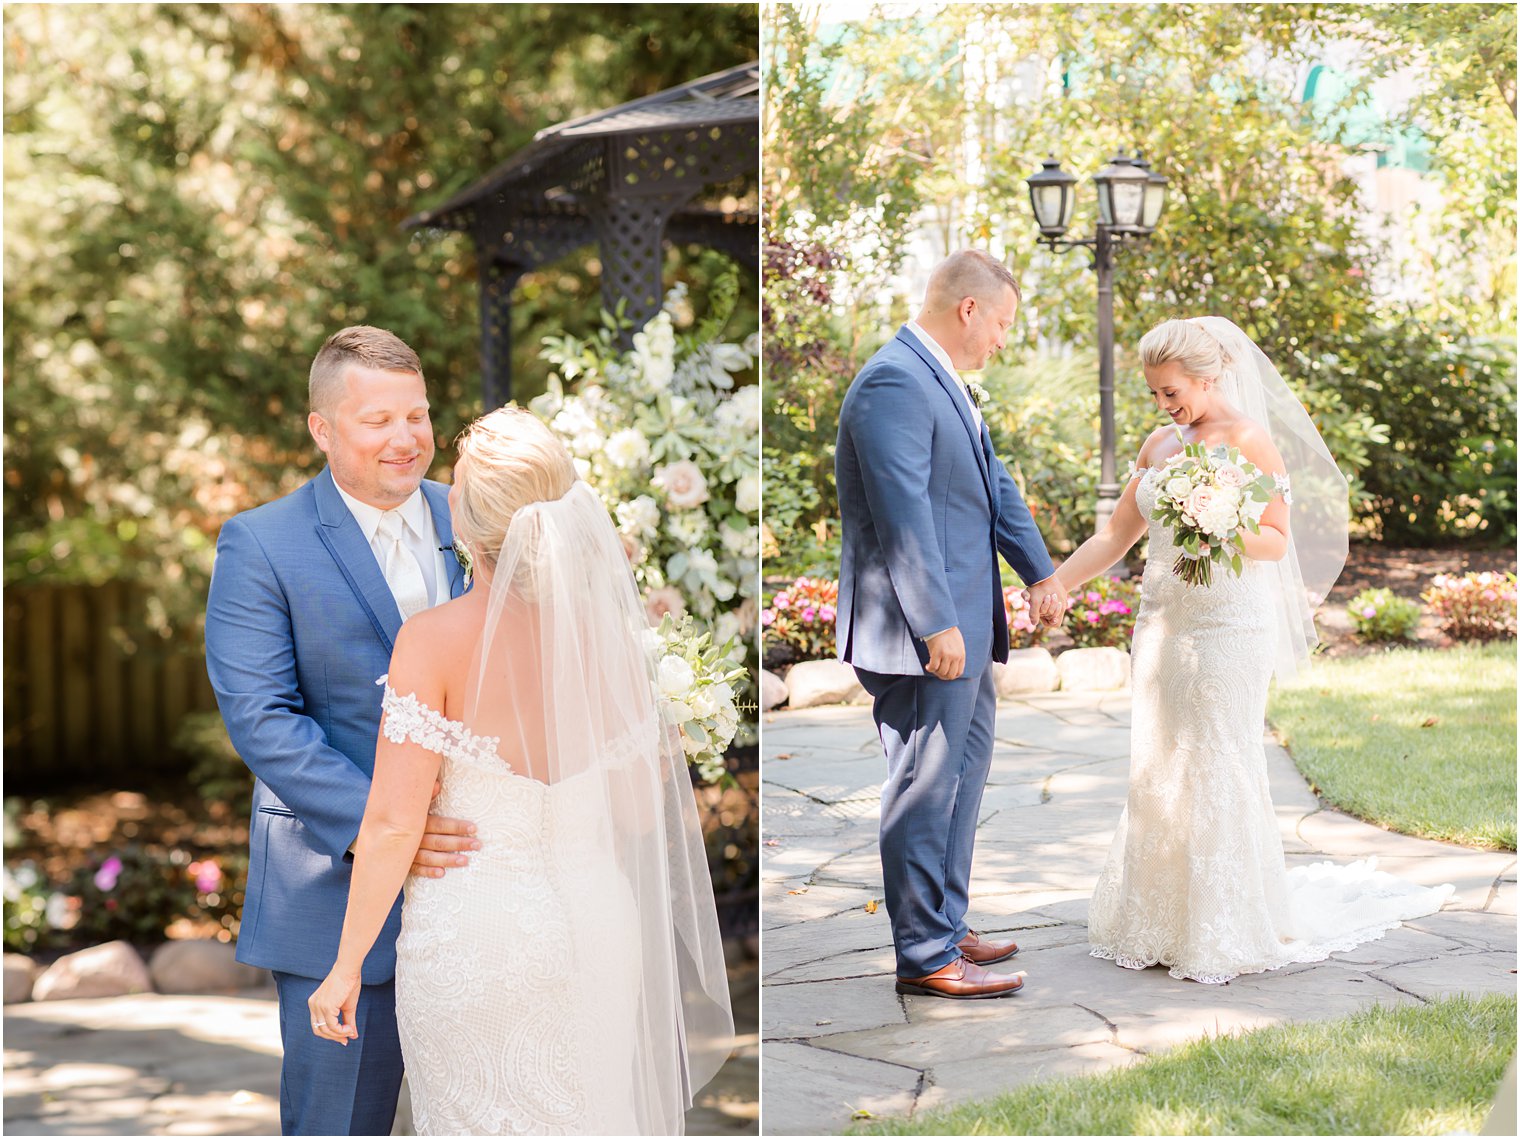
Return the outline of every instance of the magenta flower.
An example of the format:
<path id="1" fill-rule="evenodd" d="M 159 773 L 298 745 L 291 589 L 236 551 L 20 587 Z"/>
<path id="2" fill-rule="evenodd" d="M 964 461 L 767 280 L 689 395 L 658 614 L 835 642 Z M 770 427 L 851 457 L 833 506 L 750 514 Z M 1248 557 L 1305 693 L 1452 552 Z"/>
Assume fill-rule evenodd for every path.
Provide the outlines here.
<path id="1" fill-rule="evenodd" d="M 814 621 L 817 616 L 817 609 L 812 606 L 807 606 L 802 610 L 801 617 L 804 623 L 810 623 Z"/>
<path id="2" fill-rule="evenodd" d="M 1102 599 L 1101 594 L 1095 591 L 1088 591 L 1085 596 L 1086 601 L 1090 603 L 1099 603 Z"/>
<path id="3" fill-rule="evenodd" d="M 774 610 L 769 608 L 762 611 L 761 618 L 761 622 L 763 626 L 770 626 L 775 622 L 776 615 Z"/>
<path id="4" fill-rule="evenodd" d="M 1098 613 L 1091 611 L 1087 611 L 1083 616 L 1088 624 L 1095 625 L 1100 622 L 1100 617 Z"/>
<path id="5" fill-rule="evenodd" d="M 123 863 L 119 857 L 112 855 L 105 860 L 94 876 L 94 885 L 103 892 L 114 890 L 123 869 Z"/>
<path id="6" fill-rule="evenodd" d="M 214 859 L 207 859 L 202 861 L 190 863 L 189 870 L 194 877 L 197 890 L 204 895 L 215 892 L 220 888 L 222 881 L 222 873 Z"/>
<path id="7" fill-rule="evenodd" d="M 834 607 L 827 605 L 823 605 L 820 610 L 820 616 L 823 621 L 828 622 L 832 622 L 836 620 L 837 613 Z"/>
<path id="8" fill-rule="evenodd" d="M 1361 616 L 1365 619 L 1369 619 L 1375 617 L 1378 611 L 1374 605 L 1366 605 L 1361 611 Z"/>
<path id="9" fill-rule="evenodd" d="M 773 607 L 779 610 L 783 610 L 789 607 L 791 599 L 787 593 L 783 593 L 777 594 L 773 600 Z"/>

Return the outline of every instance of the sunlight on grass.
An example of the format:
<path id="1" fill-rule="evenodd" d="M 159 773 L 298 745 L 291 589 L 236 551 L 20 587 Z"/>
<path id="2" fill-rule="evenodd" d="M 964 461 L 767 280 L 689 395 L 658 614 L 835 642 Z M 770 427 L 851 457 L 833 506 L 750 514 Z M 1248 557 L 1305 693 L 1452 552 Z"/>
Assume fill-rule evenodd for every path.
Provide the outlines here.
<path id="1" fill-rule="evenodd" d="M 1516 1043 L 1516 998 L 1458 996 L 1423 1006 L 1374 1007 L 1337 1021 L 1279 1026 L 1200 1041 L 1116 1072 L 1039 1084 L 984 1101 L 857 1129 L 857 1134 L 1037 1134 L 1180 1135 L 1397 1134 L 1428 1135 L 1479 1131 Z"/>
<path id="2" fill-rule="evenodd" d="M 1513 641 L 1435 651 L 1398 648 L 1370 656 L 1317 661 L 1303 679 L 1273 689 L 1268 716 L 1302 773 L 1330 805 L 1392 830 L 1479 847 L 1509 850 L 1516 849 L 1516 650 Z"/>

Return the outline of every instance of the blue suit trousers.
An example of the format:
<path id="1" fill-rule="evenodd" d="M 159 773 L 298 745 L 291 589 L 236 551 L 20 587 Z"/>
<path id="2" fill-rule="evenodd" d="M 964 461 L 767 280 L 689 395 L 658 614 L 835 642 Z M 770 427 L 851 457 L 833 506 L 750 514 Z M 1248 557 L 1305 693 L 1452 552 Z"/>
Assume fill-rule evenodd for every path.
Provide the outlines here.
<path id="1" fill-rule="evenodd" d="M 282 1135 L 363 1136 L 389 1136 L 393 1130 L 403 1069 L 396 1022 L 394 981 L 362 985 L 357 1008 L 358 1037 L 345 1045 L 314 1035 L 307 1001 L 320 985 L 318 980 L 275 971 L 284 1052 L 280 1097 Z"/>
<path id="2" fill-rule="evenodd" d="M 896 947 L 898 976 L 913 978 L 925 976 L 959 958 L 958 942 L 966 935 L 970 872 L 981 800 L 992 754 L 996 693 L 990 659 L 957 680 L 945 681 L 931 676 L 879 674 L 857 668 L 857 676 L 874 701 L 873 713 L 887 759 L 888 773 L 881 800 L 880 848 L 887 905 Z"/>

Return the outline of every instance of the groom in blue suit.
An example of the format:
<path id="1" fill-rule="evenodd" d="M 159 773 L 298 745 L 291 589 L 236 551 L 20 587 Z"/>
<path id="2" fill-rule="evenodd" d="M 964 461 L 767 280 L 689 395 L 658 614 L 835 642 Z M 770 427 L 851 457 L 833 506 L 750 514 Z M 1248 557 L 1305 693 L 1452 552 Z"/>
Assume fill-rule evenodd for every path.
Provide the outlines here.
<path id="1" fill-rule="evenodd" d="M 347 1047 L 313 1036 L 306 1002 L 335 960 L 348 895 L 352 858 L 372 775 L 382 693 L 377 686 L 405 616 L 463 593 L 463 574 L 455 557 L 446 486 L 424 479 L 435 453 L 425 385 L 417 355 L 393 333 L 359 325 L 330 336 L 311 364 L 309 429 L 329 466 L 290 495 L 230 519 L 221 530 L 208 603 L 206 637 L 208 671 L 232 742 L 255 776 L 249 873 L 236 957 L 273 971 L 278 990 L 284 1058 L 281 1080 L 281 1123 L 286 1135 L 390 1135 L 403 1070 L 394 1012 L 394 943 L 400 924 L 400 900 L 364 965 L 357 1040 Z M 476 844 L 468 822 L 432 817 L 413 872 L 434 875 L 463 862 Z"/>
<path id="2" fill-rule="evenodd" d="M 1030 587 L 1031 606 L 1049 624 L 1059 624 L 1066 603 L 1041 537 L 1015 484 L 995 454 L 975 399 L 957 372 L 981 369 L 1003 345 L 1020 301 L 1017 283 L 1004 265 L 980 251 L 962 251 L 935 267 L 921 312 L 864 365 L 842 403 L 836 456 L 836 480 L 842 520 L 842 556 L 837 613 L 837 645 L 870 695 L 889 770 L 881 805 L 880 852 L 897 959 L 897 991 L 957 999 L 1003 998 L 1020 990 L 1022 979 L 985 968 L 1016 955 L 1018 945 L 981 938 L 968 927 L 969 879 L 979 807 L 991 759 L 996 693 L 990 663 L 1008 660 L 1009 639 L 997 558 L 1000 553 Z"/>

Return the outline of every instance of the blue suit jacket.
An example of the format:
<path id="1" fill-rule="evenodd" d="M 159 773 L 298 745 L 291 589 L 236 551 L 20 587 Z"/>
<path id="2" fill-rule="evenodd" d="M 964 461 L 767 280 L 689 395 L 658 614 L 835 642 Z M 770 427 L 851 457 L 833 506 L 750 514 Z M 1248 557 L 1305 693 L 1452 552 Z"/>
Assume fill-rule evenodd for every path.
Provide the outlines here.
<path id="1" fill-rule="evenodd" d="M 358 834 L 373 771 L 382 696 L 375 680 L 386 672 L 401 617 L 375 556 L 333 481 L 327 468 L 291 495 L 235 516 L 221 529 L 208 602 L 206 636 L 208 672 L 233 744 L 256 776 L 249 869 L 237 955 L 245 963 L 313 978 L 324 977 L 335 960 L 352 870 L 347 851 Z M 399 900 L 363 966 L 365 984 L 392 978 L 401 910 Z M 422 485 L 441 547 L 454 543 L 445 485 L 426 481 Z M 445 558 L 452 597 L 463 592 L 463 573 L 451 551 Z"/>
<path id="2" fill-rule="evenodd" d="M 997 561 L 999 551 L 1026 583 L 1038 582 L 1055 572 L 1042 539 L 1013 480 L 993 453 L 985 425 L 979 429 L 957 378 L 946 371 L 906 328 L 865 363 L 842 404 L 836 454 L 836 481 L 842 521 L 842 554 L 836 628 L 839 658 L 875 673 L 922 676 L 929 655 L 923 637 L 958 625 L 967 647 L 967 675 L 976 674 L 988 658 L 1006 662 L 1009 643 Z"/>

